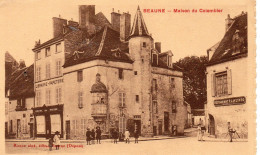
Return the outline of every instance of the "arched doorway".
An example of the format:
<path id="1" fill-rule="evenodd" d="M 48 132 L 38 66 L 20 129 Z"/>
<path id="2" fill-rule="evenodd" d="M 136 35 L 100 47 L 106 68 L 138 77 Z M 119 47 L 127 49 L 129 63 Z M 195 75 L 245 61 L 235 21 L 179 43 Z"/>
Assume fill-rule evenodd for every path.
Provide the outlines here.
<path id="1" fill-rule="evenodd" d="M 214 118 L 210 113 L 209 116 L 209 134 L 211 135 L 215 135 L 215 122 Z"/>

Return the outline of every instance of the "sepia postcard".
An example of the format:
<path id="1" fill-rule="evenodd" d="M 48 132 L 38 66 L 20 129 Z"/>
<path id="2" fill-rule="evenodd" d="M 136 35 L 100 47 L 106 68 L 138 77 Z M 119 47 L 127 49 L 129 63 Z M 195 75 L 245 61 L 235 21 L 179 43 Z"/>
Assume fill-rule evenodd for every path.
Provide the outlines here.
<path id="1" fill-rule="evenodd" d="M 210 154 L 247 155 L 256 154 L 256 17 L 255 1 L 248 0 L 230 1 L 207 1 L 203 0 L 185 1 L 176 0 L 170 1 L 109 1 L 105 0 L 99 1 L 24 0 L 0 0 L 1 55 L 1 93 L 5 95 L 1 100 L 1 154 L 142 154 L 152 155 L 167 154 L 202 155 Z"/>

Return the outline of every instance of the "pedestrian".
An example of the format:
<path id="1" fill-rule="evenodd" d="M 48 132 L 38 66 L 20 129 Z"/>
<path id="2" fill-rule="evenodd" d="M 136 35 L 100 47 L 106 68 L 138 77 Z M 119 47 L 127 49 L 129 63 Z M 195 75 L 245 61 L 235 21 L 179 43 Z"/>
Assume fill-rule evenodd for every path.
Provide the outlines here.
<path id="1" fill-rule="evenodd" d="M 206 128 L 207 127 L 203 126 L 201 128 L 201 136 L 200 140 L 203 141 L 204 141 L 203 138 L 205 131 L 206 133 Z"/>
<path id="2" fill-rule="evenodd" d="M 54 145 L 55 143 L 56 150 L 59 150 L 60 142 L 60 138 L 59 133 L 60 132 L 56 131 L 53 139 L 54 141 Z"/>
<path id="3" fill-rule="evenodd" d="M 130 134 L 128 130 L 129 129 L 126 129 L 125 133 L 125 137 L 126 143 L 128 143 L 129 145 L 130 141 L 130 136 L 129 138 Z"/>
<path id="4" fill-rule="evenodd" d="M 52 151 L 53 143 L 53 138 L 54 137 L 50 136 L 49 141 L 49 151 Z"/>
<path id="5" fill-rule="evenodd" d="M 101 132 L 100 127 L 97 127 L 96 131 L 96 135 L 97 145 L 98 143 L 101 144 L 100 139 L 101 141 Z"/>
<path id="6" fill-rule="evenodd" d="M 135 143 L 138 143 L 139 134 L 137 130 L 136 129 L 134 133 Z"/>
<path id="7" fill-rule="evenodd" d="M 198 130 L 197 135 L 198 141 L 201 141 L 201 124 L 198 124 Z"/>
<path id="8" fill-rule="evenodd" d="M 117 144 L 118 134 L 118 133 L 117 129 L 114 129 L 113 134 L 114 144 Z"/>
<path id="9" fill-rule="evenodd" d="M 233 130 L 231 126 L 230 122 L 228 122 L 228 133 L 230 138 L 230 142 L 232 142 L 233 132 Z"/>
<path id="10" fill-rule="evenodd" d="M 95 134 L 95 130 L 93 128 L 91 132 L 91 139 L 92 137 L 91 141 L 92 139 L 92 144 L 95 144 L 95 136 L 96 138 Z"/>
<path id="11" fill-rule="evenodd" d="M 90 144 L 91 138 L 91 132 L 89 128 L 87 128 L 86 137 L 87 145 L 92 145 Z"/>

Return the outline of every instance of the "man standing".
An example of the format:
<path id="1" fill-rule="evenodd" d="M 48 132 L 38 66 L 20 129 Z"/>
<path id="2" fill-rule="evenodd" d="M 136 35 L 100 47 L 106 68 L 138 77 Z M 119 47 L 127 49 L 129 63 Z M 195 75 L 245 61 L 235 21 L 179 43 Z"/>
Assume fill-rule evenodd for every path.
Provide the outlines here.
<path id="1" fill-rule="evenodd" d="M 233 129 L 231 127 L 230 122 L 228 122 L 228 131 L 230 138 L 230 142 L 232 142 L 233 133 Z"/>
<path id="2" fill-rule="evenodd" d="M 98 143 L 101 144 L 100 142 L 101 138 L 101 132 L 100 127 L 97 127 L 96 131 L 96 135 L 97 145 Z"/>
<path id="3" fill-rule="evenodd" d="M 125 135 L 126 144 L 127 142 L 129 145 L 130 142 L 130 138 L 129 140 L 130 136 L 129 138 L 130 134 L 129 132 L 126 128 Z"/>
<path id="4" fill-rule="evenodd" d="M 139 134 L 137 130 L 136 129 L 134 133 L 135 143 L 138 143 Z"/>
<path id="5" fill-rule="evenodd" d="M 91 132 L 89 128 L 87 128 L 86 137 L 87 145 L 92 145 L 90 144 L 91 138 Z"/>

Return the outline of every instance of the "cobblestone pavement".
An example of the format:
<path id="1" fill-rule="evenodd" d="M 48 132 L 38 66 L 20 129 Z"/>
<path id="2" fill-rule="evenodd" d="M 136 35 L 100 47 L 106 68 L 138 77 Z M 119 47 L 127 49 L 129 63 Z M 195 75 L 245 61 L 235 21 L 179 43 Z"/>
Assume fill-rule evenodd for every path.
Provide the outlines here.
<path id="1" fill-rule="evenodd" d="M 41 153 L 62 154 L 66 153 L 99 154 L 150 154 L 182 154 L 197 154 L 201 155 L 205 154 L 222 154 L 220 155 L 227 154 L 246 155 L 250 154 L 249 151 L 249 142 L 235 141 L 231 143 L 226 141 L 213 141 L 207 140 L 200 142 L 194 137 L 186 137 L 188 138 L 169 139 L 149 141 L 142 141 L 137 144 L 135 144 L 132 138 L 130 144 L 127 144 L 123 142 L 119 142 L 118 144 L 114 144 L 110 142 L 104 142 L 101 144 L 90 145 L 86 145 L 86 143 L 61 143 L 61 147 L 60 150 L 56 150 L 53 147 L 53 151 L 49 151 L 47 142 L 6 142 L 5 145 L 6 153 L 25 153 L 23 154 L 32 153 Z"/>

